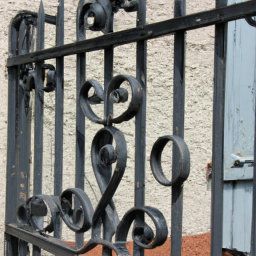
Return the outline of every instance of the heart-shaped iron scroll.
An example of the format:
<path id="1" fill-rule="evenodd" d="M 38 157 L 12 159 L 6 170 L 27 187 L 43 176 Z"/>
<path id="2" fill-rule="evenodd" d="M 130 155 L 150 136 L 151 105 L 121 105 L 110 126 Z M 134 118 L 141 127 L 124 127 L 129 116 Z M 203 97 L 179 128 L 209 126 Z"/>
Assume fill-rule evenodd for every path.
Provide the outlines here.
<path id="1" fill-rule="evenodd" d="M 165 186 L 171 186 L 175 184 L 180 184 L 182 183 L 188 178 L 190 170 L 190 155 L 189 150 L 187 145 L 183 139 L 175 135 L 171 136 L 164 136 L 159 138 L 154 144 L 151 152 L 150 161 L 152 171 L 155 178 L 159 183 Z M 161 162 L 161 158 L 164 148 L 169 141 L 172 141 L 179 154 L 179 159 L 174 160 L 179 162 L 179 172 L 175 174 L 175 175 L 170 182 L 164 174 L 162 169 Z"/>
<path id="2" fill-rule="evenodd" d="M 93 237 L 99 237 L 100 235 L 101 217 L 104 212 L 111 221 L 109 222 L 113 225 L 107 228 L 111 231 L 111 237 L 115 232 L 119 221 L 112 198 L 123 176 L 126 167 L 127 155 L 127 148 L 125 139 L 123 133 L 115 127 L 105 127 L 97 132 L 94 138 L 92 143 L 91 156 L 93 169 L 100 189 L 102 194 L 102 196 L 95 210 L 93 217 Z M 115 140 L 116 147 L 114 150 L 112 143 L 113 139 Z M 116 165 L 113 169 L 113 176 L 112 173 L 112 165 L 116 160 Z"/>
<path id="3" fill-rule="evenodd" d="M 107 113 L 107 115 L 102 119 L 95 114 L 92 109 L 90 105 L 91 101 L 88 95 L 90 89 L 93 87 L 95 91 L 94 97 L 96 97 L 103 100 L 103 90 L 101 85 L 97 81 L 93 80 L 89 80 L 85 82 L 81 88 L 79 95 L 80 105 L 83 112 L 87 118 L 93 122 L 105 125 L 108 125 L 114 123 L 120 123 L 124 121 L 127 121 L 131 119 L 135 116 L 139 109 L 140 105 L 142 101 L 142 88 L 139 81 L 135 78 L 131 76 L 127 75 L 118 75 L 111 80 L 106 93 L 104 99 L 105 104 L 104 109 L 110 109 L 110 107 L 113 104 L 110 99 L 110 95 L 114 92 L 119 89 L 122 83 L 126 81 L 129 83 L 132 92 L 131 99 L 130 103 L 127 110 L 122 114 L 114 119 L 112 113 Z"/>

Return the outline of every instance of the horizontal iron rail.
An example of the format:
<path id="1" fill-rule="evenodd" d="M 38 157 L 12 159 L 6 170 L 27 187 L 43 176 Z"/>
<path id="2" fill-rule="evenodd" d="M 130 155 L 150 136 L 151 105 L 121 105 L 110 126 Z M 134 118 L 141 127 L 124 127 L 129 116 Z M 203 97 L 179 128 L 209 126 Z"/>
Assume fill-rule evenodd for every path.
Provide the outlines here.
<path id="1" fill-rule="evenodd" d="M 111 33 L 93 39 L 85 40 L 70 44 L 51 48 L 44 50 L 22 55 L 7 59 L 7 67 L 34 62 L 42 61 L 48 59 L 71 55 L 75 54 L 103 49 L 112 45 L 116 46 L 130 43 L 142 40 L 146 40 L 170 34 L 178 31 L 187 30 L 191 30 L 234 20 L 256 15 L 256 1 L 249 1 L 232 5 L 225 7 L 202 12 L 172 19 L 127 30 L 118 32 Z"/>
<path id="2" fill-rule="evenodd" d="M 25 241 L 32 244 L 44 249 L 49 252 L 55 254 L 53 255 L 64 256 L 62 255 L 68 256 L 72 256 L 76 255 L 74 252 L 74 248 L 71 247 L 65 243 L 53 237 L 40 235 L 42 234 L 36 231 L 30 232 L 32 231 L 26 231 L 25 229 L 19 228 L 18 224 L 7 224 L 6 227 L 6 233 L 10 235 L 15 237 L 20 238 Z"/>

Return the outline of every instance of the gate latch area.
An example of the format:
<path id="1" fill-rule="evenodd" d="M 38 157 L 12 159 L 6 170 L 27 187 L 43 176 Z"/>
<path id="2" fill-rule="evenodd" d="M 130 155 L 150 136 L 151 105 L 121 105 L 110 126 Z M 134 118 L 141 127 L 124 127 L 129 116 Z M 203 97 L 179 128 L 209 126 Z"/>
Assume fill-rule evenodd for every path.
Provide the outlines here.
<path id="1" fill-rule="evenodd" d="M 244 167 L 245 164 L 248 164 L 248 166 L 253 166 L 254 160 L 253 156 L 240 157 L 240 156 L 233 154 L 231 154 L 231 156 L 234 160 L 234 164 L 233 168 L 242 167 Z"/>

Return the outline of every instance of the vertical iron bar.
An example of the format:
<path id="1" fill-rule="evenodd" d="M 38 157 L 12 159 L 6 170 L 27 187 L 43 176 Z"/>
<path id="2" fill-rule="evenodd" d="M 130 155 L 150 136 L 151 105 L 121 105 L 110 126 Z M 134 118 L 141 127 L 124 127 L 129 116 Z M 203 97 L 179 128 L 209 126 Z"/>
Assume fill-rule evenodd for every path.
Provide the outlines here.
<path id="1" fill-rule="evenodd" d="M 17 187 L 18 191 L 17 200 L 17 205 L 21 205 L 25 203 L 29 196 L 29 179 L 28 181 L 30 170 L 30 142 L 31 144 L 30 135 L 30 115 L 31 113 L 29 109 L 26 112 L 25 105 L 25 92 L 22 86 L 23 81 L 20 81 L 18 88 L 18 121 L 19 131 L 18 140 L 19 160 L 18 182 Z M 19 31 L 19 55 L 28 53 L 27 44 L 28 39 L 26 22 L 24 19 L 21 23 Z M 19 251 L 21 256 L 23 255 L 26 256 L 27 252 L 27 243 L 21 240 L 19 242 Z M 22 71 L 25 67 L 25 65 L 21 65 L 18 70 Z"/>
<path id="2" fill-rule="evenodd" d="M 81 109 L 79 102 L 79 93 L 81 86 L 85 83 L 86 69 L 86 53 L 81 53 L 77 55 L 76 81 L 76 163 L 75 186 L 76 188 L 80 188 L 84 190 L 84 182 L 85 160 L 85 117 Z M 82 10 L 84 2 L 83 0 L 80 0 L 78 6 L 77 13 L 76 36 L 78 41 L 84 40 L 86 38 L 85 31 L 84 21 L 84 17 L 80 17 Z M 84 243 L 84 233 L 76 233 L 76 248 L 82 247 Z M 77 204 L 77 202 L 74 203 Z"/>
<path id="3" fill-rule="evenodd" d="M 111 46 L 104 50 L 104 88 L 105 96 L 108 89 L 108 86 L 113 76 L 113 72 L 114 52 L 114 48 L 115 47 Z M 112 236 L 107 228 L 109 219 L 104 216 L 103 217 L 103 239 L 104 239 L 111 242 L 112 240 Z M 108 247 L 103 246 L 103 256 L 111 256 L 112 254 L 112 250 Z M 113 105 L 109 103 L 108 109 L 104 110 L 105 112 L 106 110 L 105 116 L 108 118 L 109 114 L 113 115 Z M 111 21 L 109 26 L 108 33 L 113 31 L 113 14 L 110 18 Z M 105 178 L 107 179 L 107 183 L 109 182 L 111 178 L 111 173 L 109 173 L 110 175 L 106 175 Z"/>
<path id="4" fill-rule="evenodd" d="M 215 45 L 214 68 L 214 96 L 213 103 L 214 101 L 213 110 L 213 150 L 212 183 L 212 191 L 211 214 L 211 256 L 218 256 L 222 254 L 222 225 L 223 203 L 223 161 L 224 129 L 224 117 L 225 95 L 225 91 L 226 55 L 226 24 L 220 24 L 215 26 Z M 216 8 L 223 7 L 227 4 L 226 0 L 216 0 Z"/>
<path id="5" fill-rule="evenodd" d="M 56 78 L 55 111 L 55 157 L 54 180 L 54 196 L 60 196 L 62 191 L 63 171 L 63 113 L 64 103 L 63 99 L 64 93 L 64 57 L 60 57 L 56 59 Z M 57 11 L 56 38 L 56 46 L 64 45 L 64 0 L 59 0 L 59 3 Z M 61 238 L 61 221 L 60 216 L 58 216 L 56 225 L 54 233 L 54 237 Z"/>
<path id="6" fill-rule="evenodd" d="M 34 140 L 34 187 L 33 191 L 34 195 L 41 194 L 42 192 L 42 178 L 43 172 L 42 174 L 43 152 L 43 124 L 44 102 L 44 91 L 42 90 L 44 86 L 43 83 L 43 77 L 44 71 L 42 68 L 42 63 L 38 62 L 36 65 L 36 71 L 35 92 L 35 117 Z M 37 37 L 36 50 L 38 51 L 44 49 L 44 45 L 45 15 L 43 3 L 41 0 L 38 14 L 37 25 Z M 33 246 L 33 256 L 37 256 L 41 255 L 41 249 L 36 246 Z"/>
<path id="7" fill-rule="evenodd" d="M 5 238 L 6 244 L 5 250 L 6 256 L 18 256 L 18 247 L 19 243 L 18 242 L 18 238 L 10 235 L 9 234 L 5 234 Z"/>
<path id="8" fill-rule="evenodd" d="M 26 256 L 28 252 L 28 243 L 24 241 L 20 240 L 19 241 L 19 256 Z"/>
<path id="9" fill-rule="evenodd" d="M 16 221 L 17 203 L 16 196 L 17 198 L 17 177 L 16 156 L 17 152 L 16 147 L 17 128 L 16 119 L 16 104 L 17 100 L 16 95 L 16 90 L 18 87 L 18 66 L 14 66 L 9 68 L 8 69 L 8 112 L 7 145 L 7 162 L 6 185 L 6 202 L 5 223 L 8 224 Z M 9 48 L 8 53 L 9 57 L 15 57 L 17 54 L 16 50 L 18 46 L 18 31 L 12 26 L 12 22 L 11 20 L 9 30 Z M 6 252 L 7 256 L 18 256 L 18 239 L 6 234 Z"/>
<path id="10" fill-rule="evenodd" d="M 35 82 L 35 118 L 34 151 L 34 195 L 42 193 L 42 173 L 43 151 L 43 114 L 44 110 L 43 106 L 44 102 L 43 85 L 43 81 L 42 77 L 43 77 L 42 63 L 36 63 L 37 78 Z M 44 11 L 43 2 L 41 1 L 38 15 L 37 30 L 37 39 L 36 50 L 38 51 L 44 49 L 44 27 L 45 15 Z"/>
<path id="11" fill-rule="evenodd" d="M 142 103 L 138 112 L 135 119 L 135 206 L 138 207 L 144 206 L 145 202 L 145 163 L 146 141 L 146 96 L 147 84 L 146 86 L 147 78 L 147 71 L 146 67 L 147 63 L 147 40 L 142 40 L 137 42 L 136 57 L 136 77 L 140 82 L 142 87 L 143 97 Z M 138 5 L 137 18 L 137 27 L 146 25 L 146 0 L 140 0 Z M 138 246 L 134 242 L 133 251 L 133 256 L 144 256 L 144 249 Z M 144 223 L 144 214 L 142 214 L 136 218 L 135 222 Z"/>
<path id="12" fill-rule="evenodd" d="M 180 31 L 175 33 L 174 40 L 174 72 L 173 95 L 173 134 L 178 136 L 184 139 L 184 120 L 185 98 L 185 39 L 185 31 Z M 182 236 L 182 224 L 183 202 L 183 184 L 172 185 L 172 193 L 171 224 L 171 256 L 181 256 Z M 186 0 L 175 0 L 174 13 L 174 18 L 186 15 Z M 172 177 L 176 176 L 179 172 L 179 157 L 177 148 L 173 144 L 173 154 L 172 173 Z"/>

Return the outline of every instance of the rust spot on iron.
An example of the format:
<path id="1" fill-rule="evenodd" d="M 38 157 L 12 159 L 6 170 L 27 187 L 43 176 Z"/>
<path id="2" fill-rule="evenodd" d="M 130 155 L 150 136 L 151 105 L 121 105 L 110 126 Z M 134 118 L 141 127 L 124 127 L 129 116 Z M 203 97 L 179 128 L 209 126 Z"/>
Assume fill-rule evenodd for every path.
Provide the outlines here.
<path id="1" fill-rule="evenodd" d="M 20 199 L 22 199 L 26 201 L 26 194 L 22 192 L 20 194 Z"/>

